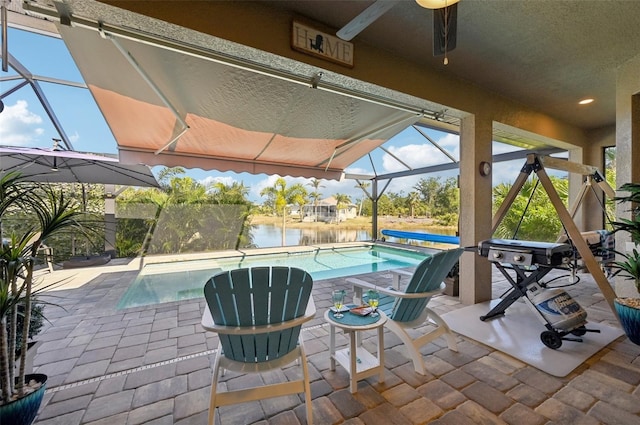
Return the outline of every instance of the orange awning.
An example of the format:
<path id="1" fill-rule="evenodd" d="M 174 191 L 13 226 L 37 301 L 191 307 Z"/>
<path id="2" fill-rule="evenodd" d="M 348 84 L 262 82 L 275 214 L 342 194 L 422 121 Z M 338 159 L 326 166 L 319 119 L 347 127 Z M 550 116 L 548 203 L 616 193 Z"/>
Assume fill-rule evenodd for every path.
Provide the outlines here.
<path id="1" fill-rule="evenodd" d="M 281 76 L 198 55 L 115 35 L 100 37 L 96 31 L 87 28 L 60 26 L 61 34 L 114 135 L 119 147 L 121 162 L 173 166 L 210 170 L 273 174 L 332 179 L 340 179 L 344 169 L 419 119 L 420 114 L 352 96 L 313 88 Z"/>

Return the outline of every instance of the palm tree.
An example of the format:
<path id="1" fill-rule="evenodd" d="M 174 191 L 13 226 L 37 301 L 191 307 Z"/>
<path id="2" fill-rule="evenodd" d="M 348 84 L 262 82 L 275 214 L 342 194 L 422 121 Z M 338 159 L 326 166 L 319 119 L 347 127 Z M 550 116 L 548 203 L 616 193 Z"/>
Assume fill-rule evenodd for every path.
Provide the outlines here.
<path id="1" fill-rule="evenodd" d="M 229 249 L 237 249 L 251 245 L 252 239 L 250 231 L 251 227 L 248 224 L 250 215 L 253 211 L 254 207 L 253 203 L 248 200 L 249 191 L 249 187 L 242 182 L 235 181 L 230 184 L 218 182 L 213 185 L 211 194 L 212 202 L 216 205 L 211 206 L 211 216 L 216 219 L 216 223 L 225 223 L 225 226 L 217 226 L 216 235 L 222 230 L 222 238 L 215 238 L 224 242 L 225 246 L 219 246 L 216 248 Z M 233 241 L 234 245 L 230 245 Z"/>
<path id="2" fill-rule="evenodd" d="M 281 212 L 283 217 L 282 226 L 282 246 L 286 245 L 285 229 L 286 225 L 286 210 L 287 206 L 292 204 L 303 205 L 305 204 L 308 196 L 307 192 L 303 185 L 299 183 L 294 184 L 288 187 L 285 178 L 279 177 L 276 181 L 273 186 L 264 188 L 260 193 L 261 196 L 267 196 L 273 205 L 276 214 Z"/>
<path id="3" fill-rule="evenodd" d="M 243 182 L 237 182 L 235 181 L 230 184 L 226 184 L 222 182 L 216 182 L 213 186 L 213 197 L 218 204 L 246 204 L 250 188 L 245 186 Z"/>
<path id="4" fill-rule="evenodd" d="M 313 178 L 310 183 L 307 184 L 315 189 L 309 195 L 309 197 L 313 200 L 314 208 L 314 221 L 317 220 L 317 209 L 318 201 L 321 197 L 322 196 L 320 192 L 319 193 L 319 188 L 324 187 L 326 186 L 322 185 L 320 180 Z"/>
<path id="5" fill-rule="evenodd" d="M 555 240 L 563 228 L 555 209 L 550 203 L 547 193 L 542 187 L 538 187 L 539 180 L 534 176 L 526 181 L 517 195 L 494 233 L 494 237 L 538 241 L 544 241 Z M 513 185 L 502 183 L 493 188 L 493 213 L 503 204 Z M 560 197 L 566 205 L 568 197 L 568 179 L 554 176 L 549 176 Z"/>
<path id="6" fill-rule="evenodd" d="M 361 189 L 367 197 L 371 197 L 370 196 L 367 189 L 371 186 L 371 183 L 367 182 L 362 182 L 358 181 L 357 185 L 354 187 L 357 187 Z M 362 216 L 362 211 L 364 200 L 364 196 L 360 198 L 360 203 L 359 207 L 358 216 Z"/>
<path id="7" fill-rule="evenodd" d="M 142 238 L 123 246 L 131 253 L 136 251 L 169 253 L 206 250 L 211 249 L 231 249 L 250 245 L 250 227 L 246 226 L 253 204 L 247 199 L 249 188 L 239 181 L 228 184 L 219 182 L 206 186 L 189 177 L 183 176 L 184 172 L 180 167 L 162 169 L 160 175 L 161 189 L 148 189 L 137 191 L 125 191 L 118 201 L 120 208 L 134 208 L 139 204 L 153 205 L 155 209 L 155 217 L 148 221 L 149 227 L 143 242 L 139 242 Z M 136 226 L 134 235 L 139 235 L 139 230 Z M 135 226 L 131 223 L 129 230 Z M 127 233 L 125 240 L 131 235 Z"/>
<path id="8" fill-rule="evenodd" d="M 427 178 L 422 178 L 413 188 L 421 195 L 422 201 L 426 204 L 429 214 L 434 214 L 436 196 L 441 187 L 440 178 L 432 177 Z"/>
<path id="9" fill-rule="evenodd" d="M 605 167 L 604 172 L 606 181 L 612 188 L 616 188 L 616 146 L 605 148 Z M 607 229 L 611 229 L 610 217 L 616 217 L 615 208 L 615 201 L 605 196 L 605 207 L 606 219 L 605 224 Z"/>
<path id="10" fill-rule="evenodd" d="M 339 221 L 340 210 L 342 209 L 351 203 L 351 199 L 349 195 L 345 194 L 338 193 L 334 195 L 334 199 L 335 198 L 337 203 L 336 207 L 337 211 L 337 223 L 339 224 L 340 219 Z"/>
<path id="11" fill-rule="evenodd" d="M 410 209 L 410 213 L 411 217 L 415 217 L 415 210 L 416 206 L 420 203 L 420 196 L 418 192 L 417 191 L 413 191 L 408 194 L 407 199 Z"/>
<path id="12" fill-rule="evenodd" d="M 166 185 L 173 177 L 183 176 L 186 172 L 184 168 L 179 166 L 177 167 L 166 167 L 160 170 L 158 174 L 158 180 L 161 185 Z"/>
<path id="13" fill-rule="evenodd" d="M 156 212 L 143 247 L 143 255 L 151 249 L 152 236 L 154 249 L 164 253 L 174 253 L 183 251 L 186 243 L 197 233 L 200 227 L 200 222 L 203 218 L 202 207 L 209 202 L 209 196 L 205 186 L 189 177 L 179 177 L 179 172 L 174 168 L 172 173 L 167 173 L 168 179 L 160 178 L 161 189 L 153 189 L 144 192 L 142 196 L 136 199 L 138 202 L 155 204 Z M 165 225 L 160 229 L 161 233 L 156 234 L 156 229 L 161 216 Z"/>

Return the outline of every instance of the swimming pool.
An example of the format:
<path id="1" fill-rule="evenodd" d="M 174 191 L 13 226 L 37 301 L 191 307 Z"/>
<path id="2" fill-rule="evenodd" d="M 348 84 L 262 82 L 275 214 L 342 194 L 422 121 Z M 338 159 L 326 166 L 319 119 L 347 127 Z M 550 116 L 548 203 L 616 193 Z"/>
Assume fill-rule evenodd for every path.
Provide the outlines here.
<path id="1" fill-rule="evenodd" d="M 247 254 L 228 257 L 148 264 L 144 267 L 119 302 L 117 308 L 121 309 L 202 297 L 204 283 L 215 273 L 242 267 L 263 266 L 287 266 L 298 267 L 310 273 L 314 280 L 319 280 L 415 266 L 428 254 L 422 250 L 403 249 L 374 244 L 353 246 L 335 247 L 304 247 L 309 249 L 280 253 L 258 254 L 253 255 Z"/>

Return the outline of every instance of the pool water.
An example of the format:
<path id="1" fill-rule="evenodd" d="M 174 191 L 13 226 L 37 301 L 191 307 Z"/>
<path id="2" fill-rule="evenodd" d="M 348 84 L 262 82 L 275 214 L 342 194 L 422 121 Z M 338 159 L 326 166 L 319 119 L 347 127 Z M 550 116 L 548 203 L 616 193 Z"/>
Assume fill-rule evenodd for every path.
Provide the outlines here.
<path id="1" fill-rule="evenodd" d="M 145 266 L 120 300 L 116 308 L 121 309 L 202 297 L 204 284 L 213 275 L 220 271 L 225 271 L 238 268 L 258 266 L 288 266 L 300 268 L 310 273 L 314 280 L 320 280 L 415 266 L 427 256 L 425 252 L 401 249 L 377 245 L 366 245 L 366 246 L 320 249 L 316 248 L 300 252 L 272 254 L 248 255 L 222 258 L 151 264 Z"/>

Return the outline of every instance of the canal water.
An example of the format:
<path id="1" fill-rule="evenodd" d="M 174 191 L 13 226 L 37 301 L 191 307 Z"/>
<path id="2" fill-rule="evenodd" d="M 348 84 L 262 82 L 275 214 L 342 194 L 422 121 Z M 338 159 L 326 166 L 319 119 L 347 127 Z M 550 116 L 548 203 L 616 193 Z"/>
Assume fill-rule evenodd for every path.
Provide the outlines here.
<path id="1" fill-rule="evenodd" d="M 303 246 L 332 243 L 371 241 L 373 239 L 371 230 L 342 229 L 338 226 L 332 226 L 328 229 L 320 228 L 309 229 L 295 228 L 285 228 L 284 240 L 281 226 L 269 224 L 252 225 L 252 236 L 255 247 L 260 248 L 303 245 Z M 409 240 L 396 238 L 386 238 L 391 242 L 396 242 L 418 246 L 435 247 L 435 244 L 430 242 Z M 415 231 L 449 235 L 454 235 L 455 231 L 439 228 L 427 227 L 424 229 L 420 229 Z"/>

